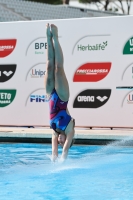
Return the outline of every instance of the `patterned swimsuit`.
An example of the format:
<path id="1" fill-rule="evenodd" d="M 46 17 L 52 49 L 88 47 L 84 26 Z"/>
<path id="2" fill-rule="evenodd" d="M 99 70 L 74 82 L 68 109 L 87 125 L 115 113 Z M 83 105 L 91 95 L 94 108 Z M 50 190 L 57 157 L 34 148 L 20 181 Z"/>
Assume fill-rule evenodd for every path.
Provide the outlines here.
<path id="1" fill-rule="evenodd" d="M 67 114 L 66 110 L 68 102 L 68 101 L 66 102 L 62 101 L 59 97 L 55 89 L 54 89 L 49 100 L 50 114 L 50 127 L 57 132 L 56 129 L 61 129 L 59 130 L 65 131 L 65 130 L 71 119 L 72 119 L 70 115 Z"/>

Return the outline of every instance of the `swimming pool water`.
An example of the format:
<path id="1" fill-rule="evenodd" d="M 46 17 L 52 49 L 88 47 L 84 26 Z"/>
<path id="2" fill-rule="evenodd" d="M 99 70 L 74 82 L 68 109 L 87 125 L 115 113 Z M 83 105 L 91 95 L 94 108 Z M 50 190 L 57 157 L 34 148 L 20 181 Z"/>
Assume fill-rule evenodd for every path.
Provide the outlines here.
<path id="1" fill-rule="evenodd" d="M 70 149 L 68 158 L 65 163 L 55 162 L 57 163 L 52 163 L 50 159 L 51 151 L 51 145 L 41 144 L 29 144 L 8 143 L 4 144 L 0 144 L 0 200 L 14 200 L 12 199 L 21 200 L 120 200 L 133 200 L 133 147 L 121 147 L 116 143 L 105 146 L 74 146 Z M 59 154 L 61 153 L 61 149 L 59 149 Z"/>

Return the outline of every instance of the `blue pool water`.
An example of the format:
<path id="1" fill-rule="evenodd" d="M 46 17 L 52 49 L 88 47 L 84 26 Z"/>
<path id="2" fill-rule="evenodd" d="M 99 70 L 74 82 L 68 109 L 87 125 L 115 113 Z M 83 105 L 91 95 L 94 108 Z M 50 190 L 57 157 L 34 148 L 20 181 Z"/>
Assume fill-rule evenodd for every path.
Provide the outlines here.
<path id="1" fill-rule="evenodd" d="M 51 145 L 41 144 L 12 144 L 8 143 L 4 144 L 0 144 L 0 200 L 14 200 L 12 199 L 21 200 L 133 200 L 133 147 L 120 146 L 121 142 L 117 142 L 106 146 L 74 146 L 70 149 L 68 158 L 65 163 L 55 162 L 57 163 L 52 163 L 50 159 L 51 151 Z M 59 149 L 59 153 L 61 153 L 61 149 Z"/>

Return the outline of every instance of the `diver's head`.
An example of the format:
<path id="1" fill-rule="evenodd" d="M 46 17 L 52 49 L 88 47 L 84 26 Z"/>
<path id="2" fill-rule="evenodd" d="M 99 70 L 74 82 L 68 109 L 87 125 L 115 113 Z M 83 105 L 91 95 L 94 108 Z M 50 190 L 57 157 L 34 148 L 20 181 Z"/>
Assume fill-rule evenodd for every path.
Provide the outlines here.
<path id="1" fill-rule="evenodd" d="M 66 135 L 62 133 L 61 132 L 58 136 L 58 143 L 63 147 L 66 140 Z"/>

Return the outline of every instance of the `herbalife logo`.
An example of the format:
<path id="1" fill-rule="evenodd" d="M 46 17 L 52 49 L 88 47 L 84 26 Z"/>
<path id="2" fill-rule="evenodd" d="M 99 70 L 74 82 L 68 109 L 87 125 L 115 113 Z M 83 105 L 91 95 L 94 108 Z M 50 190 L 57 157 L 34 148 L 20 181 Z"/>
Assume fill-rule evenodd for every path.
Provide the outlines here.
<path id="1" fill-rule="evenodd" d="M 43 78 L 46 72 L 47 71 L 43 71 L 39 69 L 40 70 L 35 69 L 32 69 L 31 72 L 31 78 Z"/>
<path id="2" fill-rule="evenodd" d="M 2 89 L 4 90 L 0 90 L 0 107 L 5 107 L 12 103 L 16 95 L 16 90 Z"/>
<path id="3" fill-rule="evenodd" d="M 98 108 L 102 106 L 109 100 L 111 93 L 111 89 L 88 89 L 83 91 L 79 94 L 77 96 L 74 101 L 73 108 Z"/>
<path id="4" fill-rule="evenodd" d="M 15 73 L 16 69 L 17 64 L 16 66 L 16 64 L 12 64 L 8 65 L 10 64 L 6 65 L 7 64 L 3 65 L 0 65 L 0 82 L 5 82 L 12 78 Z"/>
<path id="5" fill-rule="evenodd" d="M 80 51 L 96 51 L 105 50 L 105 48 L 108 44 L 107 40 L 106 42 L 101 43 L 92 45 L 88 44 L 86 46 L 80 45 L 82 44 L 78 45 L 77 46 L 77 50 Z"/>
<path id="6" fill-rule="evenodd" d="M 133 37 L 129 39 L 126 43 L 123 50 L 123 54 L 133 54 Z"/>

